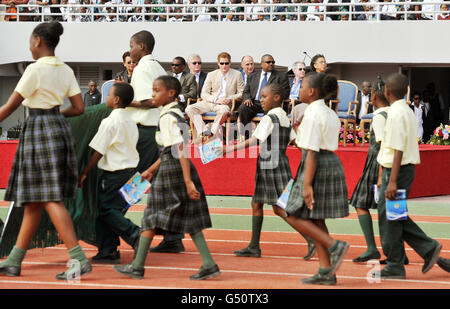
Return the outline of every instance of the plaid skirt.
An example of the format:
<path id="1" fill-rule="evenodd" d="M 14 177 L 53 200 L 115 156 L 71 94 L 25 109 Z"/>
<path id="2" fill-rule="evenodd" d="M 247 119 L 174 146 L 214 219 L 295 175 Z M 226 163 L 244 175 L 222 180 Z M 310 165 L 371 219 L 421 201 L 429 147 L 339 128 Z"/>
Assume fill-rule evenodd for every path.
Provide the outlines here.
<path id="1" fill-rule="evenodd" d="M 212 226 L 205 194 L 198 173 L 190 160 L 190 176 L 201 196 L 198 201 L 191 200 L 188 196 L 179 159 L 172 156 L 171 147 L 166 147 L 161 154 L 161 163 L 151 182 L 151 186 L 149 192 L 147 207 L 144 212 L 141 230 L 161 229 L 167 231 L 178 233 L 196 233 L 204 229 Z"/>
<path id="2" fill-rule="evenodd" d="M 355 188 L 350 201 L 350 205 L 356 208 L 367 209 L 377 209 L 377 204 L 375 203 L 374 196 L 373 185 L 377 183 L 378 179 L 379 165 L 377 161 L 378 151 L 380 149 L 374 150 L 369 149 L 364 168 L 362 175 L 357 184 Z"/>
<path id="3" fill-rule="evenodd" d="M 314 201 L 315 201 L 313 210 L 309 210 L 306 205 L 303 198 L 303 185 L 305 169 L 305 164 L 308 151 L 302 150 L 302 160 L 295 179 L 288 201 L 286 212 L 289 215 L 306 219 L 320 219 L 345 217 L 349 215 L 348 193 L 343 166 L 337 155 L 333 152 L 321 150 L 317 155 L 317 168 L 314 176 L 313 185 Z"/>
<path id="4" fill-rule="evenodd" d="M 275 205 L 278 199 L 283 192 L 284 188 L 292 177 L 291 169 L 290 167 L 288 158 L 285 153 L 279 152 L 279 157 L 276 166 L 266 166 L 273 163 L 265 160 L 258 156 L 256 173 L 255 178 L 255 187 L 252 202 L 264 204 Z"/>
<path id="5" fill-rule="evenodd" d="M 59 106 L 49 110 L 41 109 L 30 109 L 28 117 L 23 126 L 8 183 L 4 199 L 15 202 L 15 206 L 20 207 L 26 203 L 37 202 L 62 201 L 66 198 L 74 198 L 77 190 L 78 174 L 76 156 L 74 149 L 74 143 L 70 127 L 65 118 L 59 111 Z"/>

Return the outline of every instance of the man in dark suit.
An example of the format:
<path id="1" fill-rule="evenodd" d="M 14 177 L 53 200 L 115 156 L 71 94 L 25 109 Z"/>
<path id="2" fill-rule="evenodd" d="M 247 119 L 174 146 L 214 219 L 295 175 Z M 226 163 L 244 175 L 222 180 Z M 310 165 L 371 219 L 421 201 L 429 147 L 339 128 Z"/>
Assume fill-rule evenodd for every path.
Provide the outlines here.
<path id="1" fill-rule="evenodd" d="M 194 75 L 197 83 L 197 98 L 200 98 L 202 89 L 206 78 L 207 74 L 201 70 L 202 66 L 202 62 L 200 56 L 196 54 L 195 54 L 188 56 L 188 66 L 190 70 L 190 73 Z"/>
<path id="2" fill-rule="evenodd" d="M 357 99 L 358 103 L 356 111 L 356 118 L 357 123 L 359 123 L 361 119 L 362 116 L 373 112 L 373 106 L 369 104 L 369 105 L 365 104 L 371 101 L 372 84 L 368 81 L 363 81 L 361 89 L 362 90 L 358 91 Z"/>
<path id="3" fill-rule="evenodd" d="M 260 91 L 265 85 L 273 83 L 281 84 L 285 90 L 283 98 L 287 98 L 290 92 L 290 87 L 288 78 L 286 73 L 275 70 L 275 63 L 274 58 L 270 55 L 267 54 L 262 56 L 261 61 L 261 71 L 255 71 L 247 77 L 248 79 L 243 92 L 242 101 L 243 101 L 238 110 L 239 114 L 239 119 L 242 125 L 239 129 L 242 136 L 245 134 L 244 127 L 251 122 L 252 119 L 259 113 L 264 113 L 260 103 Z"/>
<path id="4" fill-rule="evenodd" d="M 197 86 L 196 81 L 194 75 L 185 71 L 186 65 L 186 60 L 182 57 L 175 57 L 173 60 L 171 65 L 172 71 L 166 72 L 170 75 L 175 77 L 179 80 L 182 87 L 181 91 L 179 95 L 179 105 L 184 113 L 187 103 L 188 98 L 197 98 Z"/>

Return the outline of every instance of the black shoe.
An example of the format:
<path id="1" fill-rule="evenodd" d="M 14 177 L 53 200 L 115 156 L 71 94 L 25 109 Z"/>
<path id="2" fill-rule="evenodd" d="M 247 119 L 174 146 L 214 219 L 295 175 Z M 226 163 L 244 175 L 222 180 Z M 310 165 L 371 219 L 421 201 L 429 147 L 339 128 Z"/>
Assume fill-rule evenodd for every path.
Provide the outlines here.
<path id="1" fill-rule="evenodd" d="M 64 272 L 60 273 L 56 275 L 56 279 L 61 280 L 70 280 L 71 278 L 76 279 L 77 279 L 75 276 L 79 275 L 80 277 L 92 271 L 92 267 L 90 263 L 88 262 L 80 266 L 79 274 L 77 274 L 77 272 L 74 268 L 70 268 L 70 269 Z"/>
<path id="2" fill-rule="evenodd" d="M 365 256 L 360 256 L 354 259 L 353 258 L 353 262 L 358 263 L 365 262 L 374 259 L 380 259 L 381 255 L 378 251 L 377 251 Z"/>
<path id="3" fill-rule="evenodd" d="M 386 265 L 387 263 L 387 259 L 382 259 L 384 260 L 380 260 L 379 263 L 382 265 Z M 404 265 L 408 265 L 409 264 L 409 260 L 407 256 L 405 256 Z"/>
<path id="4" fill-rule="evenodd" d="M 140 269 L 136 269 L 132 266 L 131 262 L 130 264 L 124 265 L 117 265 L 113 267 L 115 271 L 124 275 L 128 276 L 132 278 L 139 279 L 143 279 L 144 277 L 145 270 L 144 268 Z"/>
<path id="5" fill-rule="evenodd" d="M 440 257 L 437 262 L 438 266 L 447 272 L 450 272 L 450 259 L 445 259 Z"/>
<path id="6" fill-rule="evenodd" d="M 0 266 L 0 274 L 3 274 L 7 276 L 20 276 L 21 271 L 21 267 L 19 266 Z"/>
<path id="7" fill-rule="evenodd" d="M 181 239 L 177 240 L 167 241 L 163 240 L 158 246 L 154 247 L 151 247 L 149 251 L 151 252 L 168 253 L 177 253 L 185 251 L 185 249 Z"/>
<path id="8" fill-rule="evenodd" d="M 426 255 L 424 263 L 422 270 L 422 274 L 423 272 L 424 274 L 430 270 L 434 265 L 437 261 L 439 257 L 440 251 L 442 247 L 443 246 L 439 243 L 437 243 L 435 248 L 430 252 Z"/>
<path id="9" fill-rule="evenodd" d="M 380 278 L 383 279 L 405 279 L 406 276 L 404 271 L 395 272 L 390 270 L 387 270 L 385 267 L 380 273 Z"/>
<path id="10" fill-rule="evenodd" d="M 307 255 L 302 258 L 305 260 L 310 260 L 314 255 L 316 251 L 316 248 L 314 242 L 309 242 L 308 245 L 308 250 Z"/>
<path id="11" fill-rule="evenodd" d="M 261 257 L 261 250 L 258 248 L 252 249 L 254 248 L 247 247 L 246 248 L 239 250 L 234 251 L 234 253 L 236 256 L 245 257 Z"/>
<path id="12" fill-rule="evenodd" d="M 329 274 L 324 275 L 316 274 L 315 275 L 309 278 L 305 278 L 300 281 L 304 284 L 324 285 L 336 285 L 337 282 L 336 277 L 335 275 L 330 276 Z"/>
<path id="13" fill-rule="evenodd" d="M 120 264 L 120 252 L 116 250 L 116 251 L 106 255 L 99 253 L 96 255 L 92 257 L 92 262 L 95 263 L 99 263 L 116 264 Z"/>
<path id="14" fill-rule="evenodd" d="M 350 246 L 347 242 L 339 241 L 338 239 L 338 245 L 336 249 L 331 253 L 331 265 L 330 270 L 328 274 L 328 276 L 330 276 L 334 275 L 340 266 L 344 258 L 344 257 L 348 250 Z"/>
<path id="15" fill-rule="evenodd" d="M 208 278 L 212 278 L 216 277 L 220 275 L 220 271 L 218 265 L 215 264 L 215 265 L 209 268 L 203 268 L 203 265 L 200 269 L 196 274 L 190 276 L 190 280 L 203 280 Z"/>

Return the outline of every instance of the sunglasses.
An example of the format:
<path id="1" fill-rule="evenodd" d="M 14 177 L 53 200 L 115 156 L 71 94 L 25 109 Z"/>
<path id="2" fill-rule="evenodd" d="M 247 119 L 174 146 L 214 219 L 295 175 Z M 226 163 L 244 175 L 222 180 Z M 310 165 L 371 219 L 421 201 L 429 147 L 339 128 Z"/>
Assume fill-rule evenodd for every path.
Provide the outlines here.
<path id="1" fill-rule="evenodd" d="M 200 65 L 203 63 L 201 62 L 192 62 L 193 65 Z"/>
<path id="2" fill-rule="evenodd" d="M 413 100 L 419 100 L 421 98 L 419 97 L 414 97 Z"/>
<path id="3" fill-rule="evenodd" d="M 228 65 L 231 63 L 227 62 L 221 62 L 218 64 L 223 65 Z"/>
<path id="4" fill-rule="evenodd" d="M 127 64 L 136 64 L 136 62 L 127 62 Z"/>
<path id="5" fill-rule="evenodd" d="M 300 68 L 297 70 L 302 71 L 306 71 L 306 68 Z"/>
<path id="6" fill-rule="evenodd" d="M 269 64 L 275 64 L 275 61 L 264 61 L 264 63 Z"/>
<path id="7" fill-rule="evenodd" d="M 177 64 L 173 63 L 170 65 L 173 66 L 177 67 L 181 66 L 181 64 Z"/>

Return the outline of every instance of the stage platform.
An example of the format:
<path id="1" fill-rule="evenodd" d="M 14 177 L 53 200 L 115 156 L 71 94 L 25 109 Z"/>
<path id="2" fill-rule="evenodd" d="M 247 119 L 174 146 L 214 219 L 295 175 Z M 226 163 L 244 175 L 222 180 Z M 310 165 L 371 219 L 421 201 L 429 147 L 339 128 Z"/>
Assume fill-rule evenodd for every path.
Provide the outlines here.
<path id="1" fill-rule="evenodd" d="M 196 151 L 192 151 L 192 161 L 196 167 L 207 195 L 218 195 L 251 196 L 254 190 L 254 180 L 258 147 L 254 147 L 247 150 L 228 154 L 226 158 L 221 158 L 207 164 L 203 165 Z M 410 198 L 450 194 L 450 146 L 419 145 L 421 164 L 416 166 L 416 176 L 411 189 Z M 358 145 L 349 144 L 345 147 L 341 146 L 336 152 L 341 160 L 345 170 L 348 189 L 350 197 L 362 172 L 367 154 L 368 146 L 362 147 Z M 14 141 L 0 141 L 0 189 L 6 188 L 11 167 L 18 142 Z M 295 175 L 301 159 L 301 153 L 297 148 L 290 146 L 287 151 L 293 175 Z"/>

